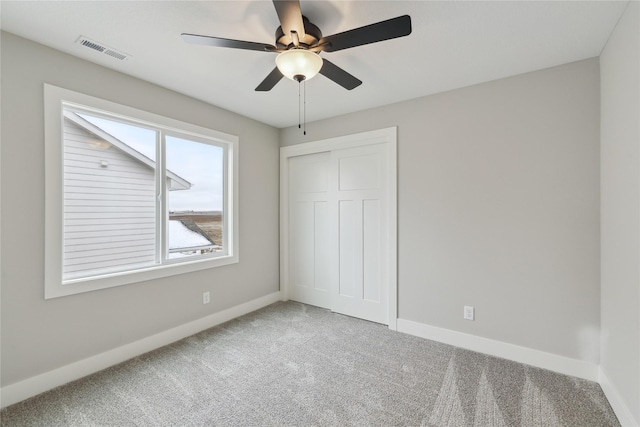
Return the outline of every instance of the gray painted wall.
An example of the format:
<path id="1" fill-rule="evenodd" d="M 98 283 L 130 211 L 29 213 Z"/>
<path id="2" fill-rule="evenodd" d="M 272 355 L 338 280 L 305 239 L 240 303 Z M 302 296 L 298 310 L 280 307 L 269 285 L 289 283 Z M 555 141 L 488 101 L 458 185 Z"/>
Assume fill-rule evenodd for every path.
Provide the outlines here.
<path id="1" fill-rule="evenodd" d="M 2 103 L 2 166 L 2 243 L 2 320 L 2 387 L 7 385 L 137 340 L 276 291 L 279 287 L 278 240 L 278 131 L 271 127 L 145 82 L 90 63 L 3 32 L 1 45 Z M 44 171 L 43 86 L 45 82 L 154 113 L 240 136 L 240 263 L 215 269 L 49 300 L 43 299 L 44 261 Z M 202 293 L 211 290 L 211 305 L 202 305 Z"/>
<path id="2" fill-rule="evenodd" d="M 637 422 L 640 422 L 640 166 L 640 3 L 631 1 L 601 55 L 601 179 L 602 203 L 601 214 L 602 248 L 601 281 L 602 352 L 601 368 L 612 384 L 618 391 Z"/>
<path id="3" fill-rule="evenodd" d="M 405 319 L 597 363 L 599 359 L 599 60 L 592 59 L 308 124 L 305 138 L 297 127 L 280 130 L 282 146 L 398 125 L 398 251 L 399 317 Z M 476 307 L 476 321 L 463 320 L 463 305 Z M 307 105 L 313 106 L 312 91 L 308 92 Z"/>

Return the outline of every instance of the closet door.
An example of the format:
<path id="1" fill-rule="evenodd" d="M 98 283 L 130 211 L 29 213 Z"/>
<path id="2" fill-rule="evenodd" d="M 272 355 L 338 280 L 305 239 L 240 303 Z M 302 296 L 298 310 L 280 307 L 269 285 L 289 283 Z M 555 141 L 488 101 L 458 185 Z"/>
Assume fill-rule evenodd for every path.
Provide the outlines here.
<path id="1" fill-rule="evenodd" d="M 388 325 L 395 330 L 397 313 L 396 258 L 396 179 L 396 128 L 385 129 L 281 148 L 281 165 L 281 268 L 282 288 L 287 298 L 308 304 L 326 308 L 344 314 Z"/>
<path id="2" fill-rule="evenodd" d="M 389 244 L 389 191 L 388 144 L 377 144 L 355 148 L 331 151 L 331 198 L 330 224 L 333 240 L 332 261 L 334 265 L 331 292 L 332 299 L 331 306 L 332 311 L 388 325 L 388 304 L 389 262 L 387 249 Z"/>
<path id="3" fill-rule="evenodd" d="M 332 262 L 331 258 L 329 224 L 330 182 L 330 152 L 293 157 L 289 159 L 289 296 L 293 300 L 325 308 L 331 308 L 330 286 Z"/>

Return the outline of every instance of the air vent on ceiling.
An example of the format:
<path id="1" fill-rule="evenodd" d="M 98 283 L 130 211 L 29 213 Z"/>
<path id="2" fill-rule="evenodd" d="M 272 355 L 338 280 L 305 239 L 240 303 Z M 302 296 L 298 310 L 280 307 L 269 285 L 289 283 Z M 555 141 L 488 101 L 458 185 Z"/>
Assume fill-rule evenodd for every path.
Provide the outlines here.
<path id="1" fill-rule="evenodd" d="M 112 48 L 83 36 L 80 36 L 76 43 L 88 48 L 92 49 L 96 51 L 120 60 L 125 60 L 131 57 L 127 54 Z"/>

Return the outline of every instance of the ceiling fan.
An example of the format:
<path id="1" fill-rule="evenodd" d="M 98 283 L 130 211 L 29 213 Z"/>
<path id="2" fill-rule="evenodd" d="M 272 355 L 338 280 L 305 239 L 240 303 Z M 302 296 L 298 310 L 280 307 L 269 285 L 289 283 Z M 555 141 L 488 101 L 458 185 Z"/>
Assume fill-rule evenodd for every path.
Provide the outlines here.
<path id="1" fill-rule="evenodd" d="M 277 53 L 276 66 L 266 78 L 256 87 L 255 91 L 270 91 L 284 76 L 299 82 L 312 78 L 319 73 L 350 91 L 362 84 L 360 80 L 326 59 L 319 57 L 320 52 L 333 52 L 409 35 L 411 31 L 411 16 L 405 15 L 324 37 L 319 28 L 302 15 L 299 0 L 272 0 L 281 25 L 275 32 L 275 45 L 185 33 L 181 35 L 185 42 L 202 45 Z"/>

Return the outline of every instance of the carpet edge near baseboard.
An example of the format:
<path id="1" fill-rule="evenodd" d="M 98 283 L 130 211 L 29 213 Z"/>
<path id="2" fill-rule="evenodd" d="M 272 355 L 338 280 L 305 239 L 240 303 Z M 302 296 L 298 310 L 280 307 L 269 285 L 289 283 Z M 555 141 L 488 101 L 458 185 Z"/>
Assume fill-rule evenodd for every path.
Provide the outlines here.
<path id="1" fill-rule="evenodd" d="M 591 362 L 567 357 L 534 349 L 452 330 L 429 325 L 405 319 L 398 319 L 398 331 L 423 338 L 432 340 L 477 352 L 529 365 L 567 375 L 573 376 L 591 381 L 598 382 L 598 364 Z"/>
<path id="2" fill-rule="evenodd" d="M 604 393 L 619 421 L 623 427 L 636 427 L 640 426 L 640 420 L 635 420 L 630 410 L 622 398 L 618 390 L 615 386 L 609 379 L 602 367 L 598 367 L 599 379 L 599 383 Z"/>
<path id="3" fill-rule="evenodd" d="M 260 309 L 283 299 L 282 293 L 278 291 L 187 323 L 104 352 L 0 388 L 0 408 L 6 407 L 70 382 L 100 371 L 109 367 L 154 350 L 233 319 Z"/>
<path id="4" fill-rule="evenodd" d="M 634 420 L 629 409 L 622 400 L 614 387 L 609 381 L 599 365 L 592 362 L 581 360 L 494 340 L 404 319 L 397 319 L 397 331 L 411 335 L 451 345 L 473 351 L 517 362 L 563 374 L 584 379 L 598 383 L 603 390 L 622 426 L 627 427 L 633 427 L 638 426 L 638 422 Z"/>

